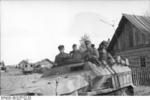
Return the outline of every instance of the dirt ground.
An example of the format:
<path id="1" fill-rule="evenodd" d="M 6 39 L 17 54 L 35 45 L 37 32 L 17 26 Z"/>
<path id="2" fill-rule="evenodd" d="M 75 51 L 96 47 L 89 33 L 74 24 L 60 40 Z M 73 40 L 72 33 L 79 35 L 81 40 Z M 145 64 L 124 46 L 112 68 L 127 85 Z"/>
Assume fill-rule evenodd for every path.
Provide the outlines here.
<path id="1" fill-rule="evenodd" d="M 135 96 L 150 96 L 150 86 L 136 86 L 134 90 L 135 92 Z"/>
<path id="2" fill-rule="evenodd" d="M 24 87 L 29 82 L 36 80 L 38 80 L 41 76 L 40 74 L 36 74 L 24 75 L 23 74 L 21 69 L 11 68 L 10 70 L 10 68 L 6 71 L 8 72 L 1 71 L 0 82 L 0 94 L 10 94 L 8 93 L 15 89 Z"/>

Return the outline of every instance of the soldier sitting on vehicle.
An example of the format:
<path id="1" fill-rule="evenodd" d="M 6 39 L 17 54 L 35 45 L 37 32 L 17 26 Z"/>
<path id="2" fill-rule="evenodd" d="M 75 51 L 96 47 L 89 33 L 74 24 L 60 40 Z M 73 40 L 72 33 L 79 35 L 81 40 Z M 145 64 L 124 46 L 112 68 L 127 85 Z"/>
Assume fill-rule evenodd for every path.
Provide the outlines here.
<path id="1" fill-rule="evenodd" d="M 82 59 L 82 57 L 81 52 L 77 49 L 77 45 L 75 44 L 74 43 L 72 47 L 73 49 L 70 53 L 71 56 L 73 60 L 78 60 L 78 61 Z"/>
<path id="2" fill-rule="evenodd" d="M 91 44 L 91 46 L 93 57 L 98 58 L 99 58 L 99 53 L 97 49 L 96 49 L 94 44 Z"/>
<path id="3" fill-rule="evenodd" d="M 104 65 L 111 64 L 111 66 L 114 62 L 115 64 L 115 61 L 111 54 L 108 52 L 107 53 L 107 49 L 108 43 L 105 41 L 103 41 L 99 46 L 98 50 L 99 54 L 100 55 L 99 60 L 102 61 L 103 66 Z"/>
<path id="4" fill-rule="evenodd" d="M 98 62 L 99 54 L 98 52 L 97 49 L 91 47 L 91 45 L 90 41 L 85 41 L 85 44 L 87 49 L 84 53 L 84 59 L 93 63 L 99 66 L 100 64 L 99 60 Z"/>
<path id="5" fill-rule="evenodd" d="M 64 45 L 60 45 L 59 44 L 58 49 L 60 52 L 57 56 L 56 54 L 55 61 L 54 65 L 56 66 L 62 64 L 66 61 L 72 57 L 68 54 L 64 52 Z"/>

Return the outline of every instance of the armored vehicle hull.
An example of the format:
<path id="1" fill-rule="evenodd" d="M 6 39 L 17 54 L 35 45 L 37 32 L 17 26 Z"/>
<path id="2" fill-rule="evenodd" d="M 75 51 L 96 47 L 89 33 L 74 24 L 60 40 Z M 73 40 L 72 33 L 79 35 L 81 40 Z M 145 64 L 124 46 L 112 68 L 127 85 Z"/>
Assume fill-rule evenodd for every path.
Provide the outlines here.
<path id="1" fill-rule="evenodd" d="M 79 62 L 81 63 L 70 64 L 59 66 L 46 71 L 39 80 L 29 83 L 23 88 L 17 89 L 13 91 L 11 95 L 59 95 L 134 95 L 132 77 L 131 73 L 131 69 L 127 66 L 123 66 L 118 64 L 114 64 L 114 65 L 110 67 L 108 66 L 96 66 L 96 65 L 89 62 Z"/>

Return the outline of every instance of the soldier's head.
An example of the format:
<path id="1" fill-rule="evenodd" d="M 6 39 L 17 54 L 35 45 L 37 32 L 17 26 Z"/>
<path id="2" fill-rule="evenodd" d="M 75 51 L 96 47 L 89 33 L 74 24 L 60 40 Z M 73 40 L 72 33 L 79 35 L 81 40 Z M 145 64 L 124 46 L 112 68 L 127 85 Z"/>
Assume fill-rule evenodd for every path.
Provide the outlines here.
<path id="1" fill-rule="evenodd" d="M 61 53 L 65 52 L 64 51 L 64 45 L 59 45 L 58 48 Z"/>
<path id="2" fill-rule="evenodd" d="M 86 40 L 85 43 L 86 47 L 89 48 L 91 47 L 91 42 L 88 40 Z"/>
<path id="3" fill-rule="evenodd" d="M 74 44 L 73 43 L 72 48 L 75 52 L 77 50 L 77 46 L 78 45 Z"/>
<path id="4" fill-rule="evenodd" d="M 99 48 L 103 49 L 101 48 L 106 49 L 107 49 L 108 45 L 108 42 L 106 41 L 102 41 L 99 47 Z"/>

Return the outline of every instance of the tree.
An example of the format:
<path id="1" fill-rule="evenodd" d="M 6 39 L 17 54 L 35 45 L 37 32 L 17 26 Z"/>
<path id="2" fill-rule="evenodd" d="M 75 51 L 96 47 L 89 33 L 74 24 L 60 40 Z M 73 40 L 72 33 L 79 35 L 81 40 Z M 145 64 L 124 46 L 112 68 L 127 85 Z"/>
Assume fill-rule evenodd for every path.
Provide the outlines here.
<path id="1" fill-rule="evenodd" d="M 82 52 L 86 50 L 85 40 L 86 42 L 87 40 L 91 42 L 90 37 L 86 34 L 84 34 L 81 38 L 80 43 L 80 47 L 79 48 L 81 52 L 82 50 Z"/>

